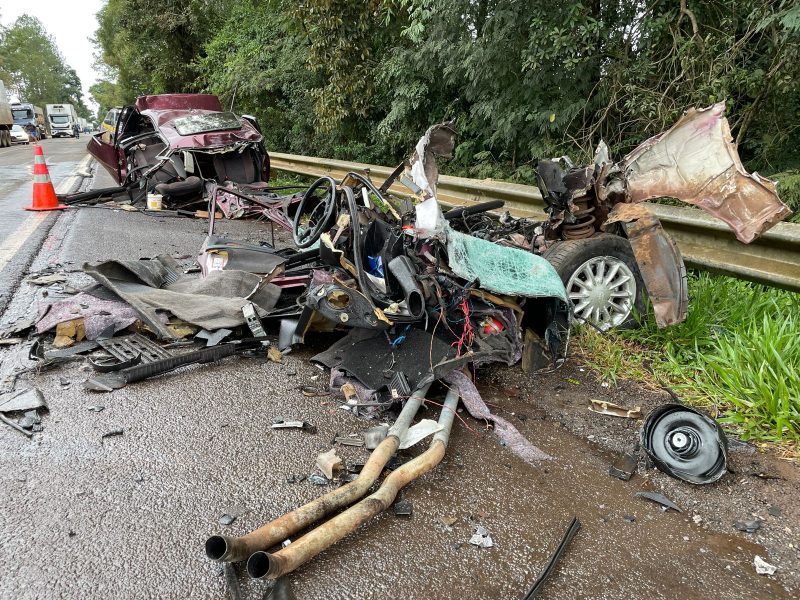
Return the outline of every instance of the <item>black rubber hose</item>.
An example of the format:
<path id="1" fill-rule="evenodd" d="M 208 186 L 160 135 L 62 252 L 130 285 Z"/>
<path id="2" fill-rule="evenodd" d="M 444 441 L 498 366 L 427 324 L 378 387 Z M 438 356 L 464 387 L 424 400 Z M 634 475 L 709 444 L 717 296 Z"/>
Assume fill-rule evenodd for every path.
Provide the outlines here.
<path id="1" fill-rule="evenodd" d="M 541 591 L 548 577 L 551 575 L 571 541 L 580 529 L 581 525 L 580 521 L 574 516 L 557 548 L 549 560 L 545 568 L 528 592 L 523 598 L 523 600 L 531 600 L 537 596 Z"/>
<path id="2" fill-rule="evenodd" d="M 450 210 L 443 215 L 446 221 L 452 220 L 469 216 L 501 208 L 504 206 L 505 202 L 501 200 L 494 200 L 476 204 L 468 207 L 457 207 Z"/>

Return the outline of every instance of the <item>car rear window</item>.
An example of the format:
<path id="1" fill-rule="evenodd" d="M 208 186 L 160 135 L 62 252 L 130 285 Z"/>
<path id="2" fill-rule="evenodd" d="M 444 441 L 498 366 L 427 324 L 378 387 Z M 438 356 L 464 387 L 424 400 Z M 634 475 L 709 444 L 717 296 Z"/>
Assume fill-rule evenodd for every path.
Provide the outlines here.
<path id="1" fill-rule="evenodd" d="M 228 112 L 213 112 L 186 116 L 174 120 L 174 125 L 177 132 L 181 135 L 190 135 L 204 132 L 235 129 L 241 128 L 241 124 L 239 119 L 234 113 Z"/>

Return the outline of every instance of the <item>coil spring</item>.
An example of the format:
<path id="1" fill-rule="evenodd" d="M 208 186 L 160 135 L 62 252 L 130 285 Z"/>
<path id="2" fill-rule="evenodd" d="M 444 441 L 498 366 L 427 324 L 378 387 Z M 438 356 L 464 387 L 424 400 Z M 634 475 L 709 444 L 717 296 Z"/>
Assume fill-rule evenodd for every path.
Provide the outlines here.
<path id="1" fill-rule="evenodd" d="M 564 224 L 562 227 L 562 236 L 564 240 L 582 239 L 590 237 L 595 233 L 595 229 L 594 224 L 596 219 L 592 214 L 595 210 L 595 206 L 589 206 L 591 200 L 589 196 L 583 196 L 572 200 L 576 208 L 573 214 L 577 222 L 570 224 Z"/>

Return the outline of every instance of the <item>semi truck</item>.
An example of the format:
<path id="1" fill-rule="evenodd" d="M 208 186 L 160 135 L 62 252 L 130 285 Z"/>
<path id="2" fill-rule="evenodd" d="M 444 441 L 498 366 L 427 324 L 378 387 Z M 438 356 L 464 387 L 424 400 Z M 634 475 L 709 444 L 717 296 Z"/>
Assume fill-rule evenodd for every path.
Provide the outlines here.
<path id="1" fill-rule="evenodd" d="M 0 147 L 7 147 L 11 146 L 11 129 L 14 124 L 13 116 L 10 104 L 7 97 L 4 83 L 0 80 Z"/>
<path id="2" fill-rule="evenodd" d="M 74 108 L 71 104 L 46 104 L 47 119 L 50 129 L 52 138 L 61 137 L 79 137 L 76 133 L 76 127 L 79 127 L 78 116 Z"/>
<path id="3" fill-rule="evenodd" d="M 11 104 L 14 123 L 22 126 L 27 132 L 30 126 L 36 127 L 39 139 L 45 139 L 49 134 L 49 129 L 42 109 L 30 103 L 24 103 L 19 102 Z"/>

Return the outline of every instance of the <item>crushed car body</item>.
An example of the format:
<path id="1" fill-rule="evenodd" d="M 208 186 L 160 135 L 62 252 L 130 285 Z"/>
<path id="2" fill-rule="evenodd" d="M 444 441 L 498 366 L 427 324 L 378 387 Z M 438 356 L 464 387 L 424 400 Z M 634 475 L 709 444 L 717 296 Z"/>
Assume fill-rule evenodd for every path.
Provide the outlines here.
<path id="1" fill-rule="evenodd" d="M 117 118 L 113 134 L 104 131 L 94 135 L 86 148 L 104 167 L 120 186 L 137 187 L 145 192 L 158 193 L 171 207 L 206 203 L 206 186 L 213 184 L 255 194 L 262 192 L 268 187 L 269 159 L 258 124 L 254 118 L 223 111 L 218 97 L 206 94 L 166 94 L 139 97 L 134 104 L 123 107 Z"/>
<path id="2" fill-rule="evenodd" d="M 663 327 L 684 321 L 688 308 L 686 270 L 677 245 L 663 229 L 657 217 L 640 201 L 670 196 L 697 206 L 727 223 L 742 243 L 749 243 L 791 212 L 779 199 L 774 182 L 744 170 L 731 137 L 722 102 L 705 109 L 690 109 L 671 129 L 643 142 L 620 162 L 611 161 L 605 143 L 599 143 L 593 166 L 574 166 L 567 157 L 539 161 L 537 168 L 538 185 L 546 205 L 547 220 L 515 219 L 508 212 L 498 218 L 483 213 L 467 214 L 468 209 L 451 223 L 461 231 L 501 244 L 515 246 L 545 256 L 555 267 L 565 283 L 575 318 L 605 330 L 633 325 L 644 313 L 648 299 L 653 306 L 657 326 Z"/>

